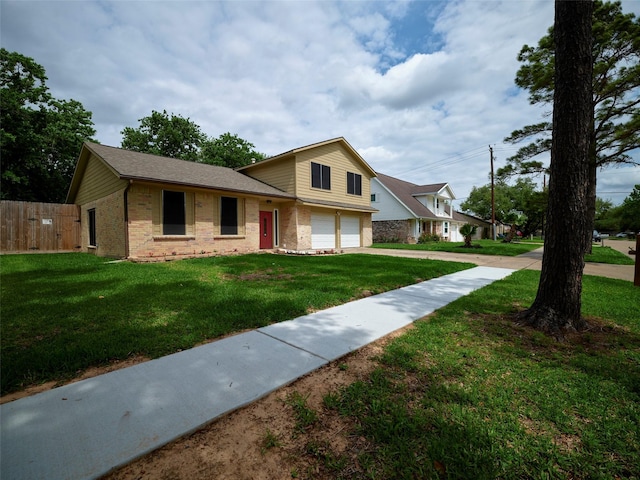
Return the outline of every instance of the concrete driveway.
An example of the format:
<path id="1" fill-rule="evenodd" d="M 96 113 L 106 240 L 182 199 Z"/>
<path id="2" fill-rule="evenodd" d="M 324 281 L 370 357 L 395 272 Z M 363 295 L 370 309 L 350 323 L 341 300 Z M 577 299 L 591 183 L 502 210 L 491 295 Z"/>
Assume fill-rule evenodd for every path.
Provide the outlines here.
<path id="1" fill-rule="evenodd" d="M 519 270 L 524 269 L 541 270 L 543 247 L 515 257 L 486 255 L 474 253 L 457 253 L 410 250 L 400 250 L 376 248 L 367 248 L 347 249 L 344 253 L 364 253 L 368 254 L 430 259 L 438 260 L 473 263 L 479 266 L 486 266 Z M 585 266 L 584 274 L 624 280 L 634 282 L 634 265 L 614 265 L 588 262 Z M 635 241 L 605 239 L 605 247 L 610 247 L 622 252 L 630 258 L 635 260 L 635 256 L 628 255 L 628 247 L 635 247 Z M 601 248 L 595 244 L 593 248 Z"/>

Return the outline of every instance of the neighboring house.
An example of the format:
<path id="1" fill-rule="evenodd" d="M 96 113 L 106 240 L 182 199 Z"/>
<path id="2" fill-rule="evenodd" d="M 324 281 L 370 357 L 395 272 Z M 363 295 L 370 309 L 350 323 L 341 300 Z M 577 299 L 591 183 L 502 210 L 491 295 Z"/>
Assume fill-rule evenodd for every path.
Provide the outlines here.
<path id="1" fill-rule="evenodd" d="M 416 243 L 421 234 L 436 234 L 446 241 L 462 241 L 463 237 L 459 232 L 459 227 L 467 222 L 459 217 L 453 209 L 451 202 L 455 199 L 454 193 L 448 183 L 442 183 L 426 185 L 418 185 L 378 173 L 377 177 L 372 179 L 371 190 L 371 205 L 379 211 L 373 214 L 373 241 L 380 242 L 394 240 L 406 243 Z"/>
<path id="2" fill-rule="evenodd" d="M 177 256 L 223 254 L 229 252 L 251 252 L 279 248 L 295 251 L 329 250 L 370 245 L 372 241 L 370 181 L 376 174 L 343 137 L 293 150 L 238 170 L 162 157 L 91 143 L 83 144 L 66 202 L 80 205 L 82 230 L 82 250 L 102 256 L 138 259 Z"/>
<path id="3" fill-rule="evenodd" d="M 467 223 L 478 227 L 475 234 L 471 237 L 474 239 L 487 239 L 492 238 L 491 222 L 488 222 L 480 218 L 467 214 L 460 212 L 454 210 L 453 219 L 461 225 L 463 225 Z"/>

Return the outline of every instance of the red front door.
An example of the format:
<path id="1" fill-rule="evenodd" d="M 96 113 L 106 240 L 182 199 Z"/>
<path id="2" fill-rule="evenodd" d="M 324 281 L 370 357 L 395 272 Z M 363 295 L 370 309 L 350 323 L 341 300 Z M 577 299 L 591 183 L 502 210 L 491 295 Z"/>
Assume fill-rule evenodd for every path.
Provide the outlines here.
<path id="1" fill-rule="evenodd" d="M 259 215 L 260 217 L 260 249 L 269 249 L 273 248 L 273 216 L 272 212 L 260 211 Z"/>

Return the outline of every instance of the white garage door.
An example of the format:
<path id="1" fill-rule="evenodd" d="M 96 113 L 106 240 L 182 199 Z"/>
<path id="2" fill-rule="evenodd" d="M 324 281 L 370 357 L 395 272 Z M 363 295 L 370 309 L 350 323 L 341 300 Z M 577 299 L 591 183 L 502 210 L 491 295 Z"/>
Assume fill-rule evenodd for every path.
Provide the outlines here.
<path id="1" fill-rule="evenodd" d="M 311 217 L 312 231 L 312 249 L 324 249 L 328 248 L 332 249 L 336 247 L 335 224 L 335 219 L 334 215 L 318 214 L 312 213 Z"/>
<path id="2" fill-rule="evenodd" d="M 360 238 L 360 221 L 359 217 L 341 216 L 341 229 L 340 242 L 341 248 L 360 247 L 361 243 Z"/>

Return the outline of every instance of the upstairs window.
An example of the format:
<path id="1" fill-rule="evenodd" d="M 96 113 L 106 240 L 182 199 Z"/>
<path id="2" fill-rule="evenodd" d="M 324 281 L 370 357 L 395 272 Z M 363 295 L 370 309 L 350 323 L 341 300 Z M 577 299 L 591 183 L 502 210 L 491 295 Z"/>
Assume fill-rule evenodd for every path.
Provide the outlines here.
<path id="1" fill-rule="evenodd" d="M 162 217 L 163 235 L 186 235 L 186 210 L 185 193 L 175 191 L 163 190 L 162 201 Z"/>
<path id="2" fill-rule="evenodd" d="M 350 172 L 347 172 L 347 193 L 349 194 L 361 196 L 362 194 L 362 175 Z"/>
<path id="3" fill-rule="evenodd" d="M 372 193 L 371 196 L 371 202 L 375 202 L 379 201 L 377 199 L 377 193 Z"/>
<path id="4" fill-rule="evenodd" d="M 221 197 L 220 226 L 221 230 L 220 231 L 221 235 L 238 235 L 238 199 L 233 197 Z"/>
<path id="5" fill-rule="evenodd" d="M 323 165 L 317 163 L 311 162 L 312 187 L 327 190 L 331 190 L 331 175 L 329 166 Z"/>

